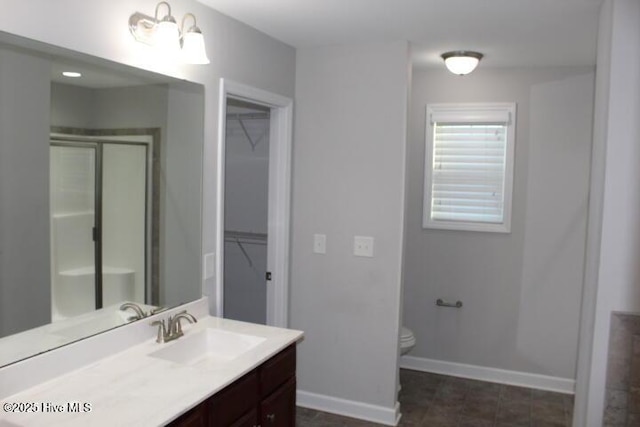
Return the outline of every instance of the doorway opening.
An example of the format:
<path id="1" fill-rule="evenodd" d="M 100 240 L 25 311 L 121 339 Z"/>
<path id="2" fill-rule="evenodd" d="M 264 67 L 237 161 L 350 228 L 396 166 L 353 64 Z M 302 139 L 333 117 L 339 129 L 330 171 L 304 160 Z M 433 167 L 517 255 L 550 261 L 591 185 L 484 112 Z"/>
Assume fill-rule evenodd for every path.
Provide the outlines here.
<path id="1" fill-rule="evenodd" d="M 227 103 L 225 141 L 225 189 L 224 248 L 223 307 L 225 318 L 255 323 L 266 324 L 267 290 L 268 282 L 267 273 L 268 221 L 269 132 L 270 120 L 270 108 L 229 97 Z"/>
<path id="2" fill-rule="evenodd" d="M 288 322 L 289 233 L 292 112 L 292 99 L 255 88 L 221 79 L 219 107 L 217 215 L 216 306 L 216 315 L 229 318 L 274 326 L 286 327 Z"/>

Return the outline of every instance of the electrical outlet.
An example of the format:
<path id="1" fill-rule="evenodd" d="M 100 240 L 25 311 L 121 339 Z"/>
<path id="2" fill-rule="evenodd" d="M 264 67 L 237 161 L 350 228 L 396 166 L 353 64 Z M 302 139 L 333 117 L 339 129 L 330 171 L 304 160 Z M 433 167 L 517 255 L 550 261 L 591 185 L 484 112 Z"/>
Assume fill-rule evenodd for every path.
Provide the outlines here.
<path id="1" fill-rule="evenodd" d="M 354 236 L 354 248 L 353 252 L 355 256 L 368 257 L 373 257 L 374 251 L 374 238 L 367 236 Z"/>
<path id="2" fill-rule="evenodd" d="M 215 276 L 215 253 L 207 253 L 209 254 L 205 254 L 204 261 L 204 277 L 205 279 L 209 279 Z"/>
<path id="3" fill-rule="evenodd" d="M 319 254 L 325 254 L 326 252 L 326 235 L 324 234 L 314 234 L 313 248 L 313 252 Z"/>

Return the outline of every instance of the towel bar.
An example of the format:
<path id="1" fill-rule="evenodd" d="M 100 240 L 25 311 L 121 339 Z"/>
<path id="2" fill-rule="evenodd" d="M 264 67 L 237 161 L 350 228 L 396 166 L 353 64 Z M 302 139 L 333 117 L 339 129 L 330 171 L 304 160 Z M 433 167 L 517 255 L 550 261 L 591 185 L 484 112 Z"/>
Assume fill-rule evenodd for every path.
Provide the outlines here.
<path id="1" fill-rule="evenodd" d="M 441 299 L 437 299 L 436 301 L 436 305 L 439 306 L 443 307 L 460 308 L 463 306 L 463 303 L 460 301 L 459 300 L 454 303 L 451 303 L 445 302 Z"/>

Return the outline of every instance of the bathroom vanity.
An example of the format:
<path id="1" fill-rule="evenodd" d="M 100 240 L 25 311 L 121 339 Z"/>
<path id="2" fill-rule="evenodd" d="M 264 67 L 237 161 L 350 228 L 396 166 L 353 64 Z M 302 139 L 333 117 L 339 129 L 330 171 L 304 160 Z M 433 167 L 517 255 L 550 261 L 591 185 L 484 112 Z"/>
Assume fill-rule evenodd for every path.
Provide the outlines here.
<path id="1" fill-rule="evenodd" d="M 166 318 L 180 311 L 182 307 L 152 316 L 145 319 L 1 369 L 0 382 L 4 386 L 14 380 L 29 386 L 14 393 L 0 395 L 0 403 L 12 405 L 14 409 L 0 412 L 0 425 L 19 426 L 148 426 L 284 426 L 295 426 L 296 360 L 296 343 L 302 338 L 303 332 L 212 317 L 207 314 L 207 298 L 186 306 L 198 319 L 197 323 L 184 325 L 184 337 L 165 343 L 156 343 L 156 328 L 149 325 L 152 321 Z M 70 370 L 37 379 L 29 377 L 45 371 L 56 371 L 61 360 L 69 360 Z M 73 363 L 84 358 L 88 348 L 105 349 L 97 359 L 85 365 Z M 132 345 L 123 346 L 122 341 L 139 339 Z"/>

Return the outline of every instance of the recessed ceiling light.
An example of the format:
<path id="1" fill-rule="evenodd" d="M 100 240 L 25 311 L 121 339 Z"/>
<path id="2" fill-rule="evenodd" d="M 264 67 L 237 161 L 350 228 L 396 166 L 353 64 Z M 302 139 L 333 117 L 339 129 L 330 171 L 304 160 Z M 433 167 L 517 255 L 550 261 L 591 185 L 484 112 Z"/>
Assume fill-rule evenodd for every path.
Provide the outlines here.
<path id="1" fill-rule="evenodd" d="M 66 72 L 62 72 L 62 75 L 66 77 L 75 78 L 81 77 L 82 75 L 82 74 L 78 72 L 68 71 L 64 71 Z"/>

